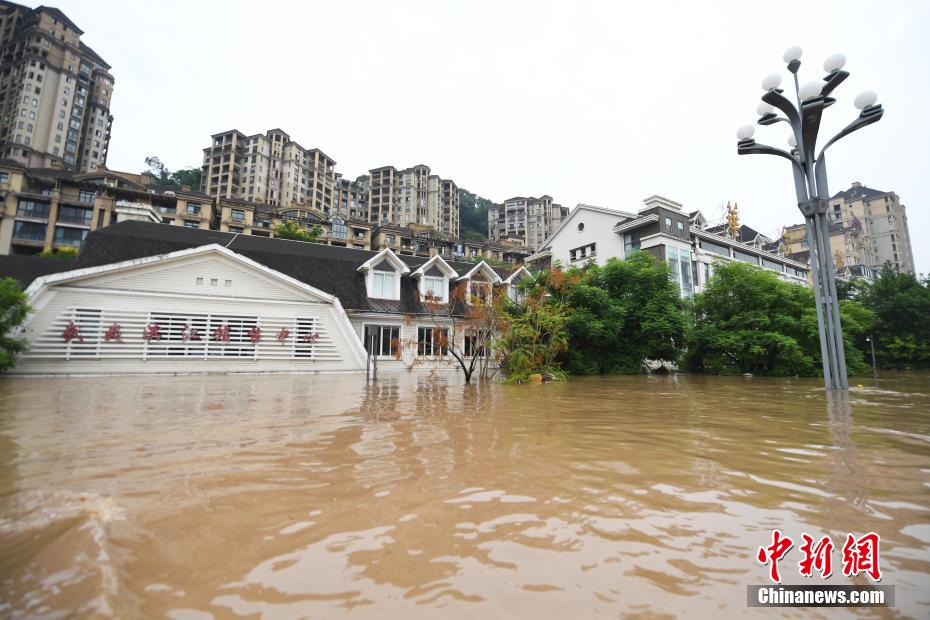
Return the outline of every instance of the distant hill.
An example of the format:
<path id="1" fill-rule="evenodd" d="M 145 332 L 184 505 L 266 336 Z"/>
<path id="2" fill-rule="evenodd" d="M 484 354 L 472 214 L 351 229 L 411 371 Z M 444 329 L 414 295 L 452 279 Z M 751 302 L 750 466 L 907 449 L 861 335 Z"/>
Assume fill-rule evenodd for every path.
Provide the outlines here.
<path id="1" fill-rule="evenodd" d="M 460 188 L 459 193 L 460 225 L 460 237 L 464 239 L 487 240 L 488 218 L 488 209 L 495 204 L 490 200 Z"/>

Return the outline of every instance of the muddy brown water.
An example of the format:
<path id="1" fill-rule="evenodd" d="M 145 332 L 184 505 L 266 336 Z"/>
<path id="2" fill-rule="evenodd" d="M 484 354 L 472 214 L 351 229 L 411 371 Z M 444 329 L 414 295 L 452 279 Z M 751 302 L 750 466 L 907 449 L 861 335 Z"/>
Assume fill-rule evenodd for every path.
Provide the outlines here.
<path id="1" fill-rule="evenodd" d="M 930 375 L 898 375 L 851 391 L 848 401 L 827 401 L 816 380 L 694 377 L 588 377 L 542 386 L 462 385 L 455 375 L 403 373 L 367 385 L 359 375 L 203 376 L 0 380 L 0 616 L 5 617 L 441 617 L 731 617 L 745 614 L 802 617 L 929 617 L 930 598 Z M 746 610 L 746 584 L 766 584 L 767 570 L 753 560 L 758 547 L 769 543 L 773 527 L 799 540 L 801 533 L 830 534 L 840 546 L 847 532 L 881 534 L 882 583 L 896 586 L 895 610 Z M 796 555 L 781 562 L 785 583 L 821 583 L 798 576 Z M 828 583 L 869 583 L 868 578 L 843 578 L 838 567 Z"/>

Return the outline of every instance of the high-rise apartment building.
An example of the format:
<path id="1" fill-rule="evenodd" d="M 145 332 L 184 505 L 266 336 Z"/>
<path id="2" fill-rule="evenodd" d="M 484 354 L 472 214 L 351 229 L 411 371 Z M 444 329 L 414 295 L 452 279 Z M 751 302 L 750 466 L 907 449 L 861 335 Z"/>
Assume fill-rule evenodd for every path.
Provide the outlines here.
<path id="1" fill-rule="evenodd" d="M 888 262 L 896 271 L 914 273 L 915 269 L 905 207 L 896 193 L 875 190 L 855 181 L 849 189 L 837 193 L 830 199 L 827 214 L 830 224 L 830 244 L 835 266 L 840 272 L 852 270 L 853 274 L 871 278 L 871 272 L 878 272 Z M 802 224 L 786 228 L 785 236 L 792 253 L 807 252 L 806 230 Z"/>
<path id="2" fill-rule="evenodd" d="M 212 135 L 212 145 L 204 150 L 201 181 L 201 191 L 209 195 L 224 198 L 237 198 L 278 207 L 302 205 L 328 215 L 333 211 L 336 189 L 335 161 L 318 149 L 306 149 L 291 139 L 289 135 L 280 129 L 272 129 L 263 134 L 247 136 L 236 129 Z"/>
<path id="3" fill-rule="evenodd" d="M 544 195 L 539 198 L 531 197 L 512 197 L 500 205 L 496 205 L 488 210 L 488 238 L 492 241 L 499 241 L 505 239 L 522 239 L 530 250 L 534 250 L 542 246 L 547 237 L 553 233 L 568 215 L 569 209 L 553 202 L 551 196 Z"/>
<path id="4" fill-rule="evenodd" d="M 114 81 L 109 65 L 80 39 L 83 32 L 59 9 L 42 6 L 32 8 L 0 0 L 0 155 L 34 167 L 62 166 L 75 171 L 93 171 L 106 163 L 113 117 L 109 112 Z"/>
<path id="5" fill-rule="evenodd" d="M 837 193 L 831 198 L 828 213 L 831 222 L 840 224 L 849 232 L 860 231 L 861 246 L 868 266 L 877 271 L 881 269 L 888 262 L 896 271 L 914 273 L 915 268 L 905 207 L 896 193 L 877 190 L 865 186 L 858 182 L 854 182 L 849 189 Z"/>
<path id="6" fill-rule="evenodd" d="M 369 185 L 368 177 L 360 177 L 353 181 L 342 178 L 342 174 L 336 173 L 334 212 L 339 214 L 346 218 L 358 220 L 368 221 L 368 203 Z"/>
<path id="7" fill-rule="evenodd" d="M 368 204 L 370 223 L 401 226 L 411 224 L 429 226 L 455 237 L 459 235 L 458 188 L 454 182 L 433 174 L 428 166 L 420 164 L 408 169 L 399 170 L 393 166 L 386 166 L 369 170 L 370 184 Z"/>

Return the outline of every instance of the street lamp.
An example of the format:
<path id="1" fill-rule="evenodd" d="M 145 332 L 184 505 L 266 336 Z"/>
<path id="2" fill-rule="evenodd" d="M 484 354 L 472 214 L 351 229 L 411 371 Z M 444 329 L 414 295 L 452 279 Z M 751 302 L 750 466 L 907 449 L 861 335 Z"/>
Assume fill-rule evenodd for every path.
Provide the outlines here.
<path id="1" fill-rule="evenodd" d="M 870 336 L 866 337 L 866 342 L 870 342 L 871 351 L 871 355 L 873 374 L 873 378 L 877 381 L 877 368 L 875 358 L 875 353 L 874 340 L 872 335 L 870 333 Z"/>
<path id="2" fill-rule="evenodd" d="M 792 163 L 798 206 L 805 219 L 817 313 L 825 385 L 828 390 L 846 390 L 848 384 L 833 261 L 830 250 L 827 213 L 829 196 L 824 152 L 839 139 L 880 119 L 884 112 L 874 92 L 866 91 L 856 97 L 854 103 L 861 111 L 858 117 L 833 137 L 816 154 L 816 145 L 823 110 L 836 102 L 829 94 L 850 75 L 844 69 L 845 55 L 835 54 L 825 59 L 824 68 L 827 74 L 821 81 L 814 81 L 799 85 L 797 73 L 801 65 L 802 48 L 794 45 L 785 51 L 783 58 L 793 76 L 796 105 L 782 94 L 781 75 L 775 73 L 764 78 L 762 86 L 765 91 L 757 111 L 760 115 L 756 123 L 764 126 L 785 122 L 790 126 L 789 151 L 757 143 L 753 139 L 754 127 L 746 124 L 738 129 L 738 154 L 768 154 L 785 158 Z"/>

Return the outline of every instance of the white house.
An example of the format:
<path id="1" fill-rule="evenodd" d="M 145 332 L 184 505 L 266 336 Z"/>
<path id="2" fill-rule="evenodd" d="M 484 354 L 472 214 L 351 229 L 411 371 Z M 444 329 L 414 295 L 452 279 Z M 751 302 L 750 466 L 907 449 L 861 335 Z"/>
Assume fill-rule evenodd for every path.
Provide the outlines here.
<path id="1" fill-rule="evenodd" d="M 685 298 L 702 290 L 713 273 L 713 262 L 720 260 L 733 260 L 745 262 L 777 272 L 782 279 L 806 285 L 809 269 L 807 265 L 790 259 L 778 252 L 778 243 L 743 225 L 737 236 L 729 235 L 723 227 L 709 227 L 700 211 L 686 212 L 680 203 L 655 194 L 644 200 L 644 206 L 634 213 L 581 204 L 574 209 L 538 252 L 527 259 L 527 263 L 543 266 L 559 263 L 564 267 L 581 266 L 591 261 L 604 265 L 610 258 L 624 259 L 636 250 L 646 250 L 669 264 L 671 275 Z"/>
<path id="2" fill-rule="evenodd" d="M 398 256 L 388 249 L 378 252 L 127 220 L 89 233 L 74 267 L 62 262 L 65 271 L 49 274 L 50 260 L 32 259 L 42 265 L 29 265 L 23 257 L 0 257 L 0 277 L 11 274 L 26 285 L 32 312 L 21 329 L 29 344 L 13 372 L 35 374 L 78 374 L 300 371 L 311 372 L 364 371 L 372 356 L 378 358 L 380 368 L 455 368 L 441 335 L 448 335 L 454 316 L 458 325 L 468 303 L 486 303 L 495 289 L 510 295 L 526 271 L 497 270 L 486 263 L 448 262 L 441 257 Z"/>

